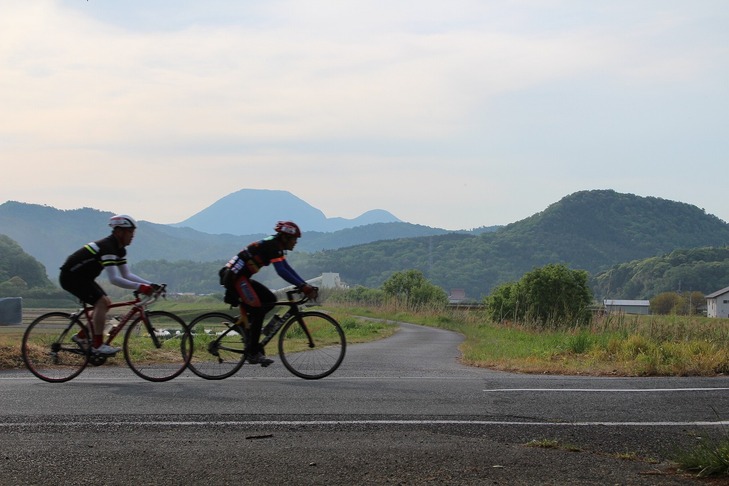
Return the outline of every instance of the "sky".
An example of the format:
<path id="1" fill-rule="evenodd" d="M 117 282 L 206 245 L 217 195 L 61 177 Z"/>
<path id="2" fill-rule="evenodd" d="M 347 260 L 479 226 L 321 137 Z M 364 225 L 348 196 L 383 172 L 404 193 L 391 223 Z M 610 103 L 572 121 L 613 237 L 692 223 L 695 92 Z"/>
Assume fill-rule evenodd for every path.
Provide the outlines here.
<path id="1" fill-rule="evenodd" d="M 505 224 L 523 220 L 576 191 L 603 189 L 688 203 L 729 222 L 729 163 L 729 3 L 724 0 L 406 0 L 3 0 L 0 9 L 0 203 L 10 200 L 69 209 L 86 207 L 131 215 L 140 220 L 168 224 L 182 221 L 241 188 L 286 190 L 332 217 L 354 218 L 371 209 L 384 209 L 406 222 L 453 230 Z M 241 208 L 241 222 L 252 208 Z"/>

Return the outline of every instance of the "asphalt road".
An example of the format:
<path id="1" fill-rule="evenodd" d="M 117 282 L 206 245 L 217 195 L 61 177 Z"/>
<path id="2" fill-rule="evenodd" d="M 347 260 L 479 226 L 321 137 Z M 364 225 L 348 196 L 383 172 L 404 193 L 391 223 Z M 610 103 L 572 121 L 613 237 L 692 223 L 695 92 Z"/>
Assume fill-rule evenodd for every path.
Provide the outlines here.
<path id="1" fill-rule="evenodd" d="M 689 449 L 702 440 L 725 437 L 729 428 L 729 378 L 606 378 L 521 375 L 465 367 L 458 362 L 460 335 L 446 331 L 403 324 L 396 336 L 379 342 L 349 347 L 342 367 L 324 380 L 308 381 L 291 376 L 279 362 L 267 368 L 246 366 L 235 376 L 222 381 L 205 381 L 188 372 L 168 383 L 146 383 L 125 367 L 88 368 L 77 379 L 65 384 L 46 384 L 25 371 L 0 373 L 0 484 L 313 484 L 699 484 L 693 476 L 677 473 L 671 460 L 676 451 Z"/>

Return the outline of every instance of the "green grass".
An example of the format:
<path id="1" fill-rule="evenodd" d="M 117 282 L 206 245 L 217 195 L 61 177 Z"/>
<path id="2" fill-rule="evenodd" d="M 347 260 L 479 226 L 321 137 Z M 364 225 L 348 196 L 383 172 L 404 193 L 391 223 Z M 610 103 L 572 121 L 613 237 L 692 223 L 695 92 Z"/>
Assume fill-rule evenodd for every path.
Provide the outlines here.
<path id="1" fill-rule="evenodd" d="M 200 298 L 195 301 L 176 300 L 158 301 L 149 309 L 159 310 L 163 310 L 174 313 L 180 317 L 188 324 L 197 316 L 209 312 L 222 312 L 236 317 L 239 313 L 238 308 L 232 308 L 218 299 L 211 297 L 206 298 Z"/>
<path id="2" fill-rule="evenodd" d="M 697 446 L 690 450 L 676 452 L 675 460 L 683 470 L 696 473 L 698 477 L 708 477 L 729 476 L 729 429 L 725 428 L 723 437 L 717 440 L 704 438 Z M 715 411 L 718 418 L 721 419 L 721 415 Z"/>
<path id="3" fill-rule="evenodd" d="M 596 318 L 589 327 L 569 327 L 545 330 L 528 324 L 490 322 L 480 311 L 454 310 L 426 311 L 414 313 L 395 308 L 382 307 L 375 309 L 354 308 L 345 311 L 352 315 L 363 315 L 397 321 L 404 321 L 452 330 L 463 334 L 467 338 L 461 347 L 464 362 L 471 365 L 518 372 L 535 373 L 640 376 L 710 376 L 729 373 L 729 319 L 715 319 L 700 317 L 662 316 L 604 316 Z"/>
<path id="4" fill-rule="evenodd" d="M 691 450 L 679 452 L 676 456 L 676 461 L 683 470 L 697 473 L 697 477 L 708 477 L 729 476 L 729 435 L 723 439 L 716 441 L 705 440 L 699 445 Z"/>

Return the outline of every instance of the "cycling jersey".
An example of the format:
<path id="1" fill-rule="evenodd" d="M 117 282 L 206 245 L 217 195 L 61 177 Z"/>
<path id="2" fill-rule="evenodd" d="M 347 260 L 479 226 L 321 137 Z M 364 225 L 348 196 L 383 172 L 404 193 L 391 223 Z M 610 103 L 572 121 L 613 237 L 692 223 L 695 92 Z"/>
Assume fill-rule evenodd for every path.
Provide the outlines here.
<path id="1" fill-rule="evenodd" d="M 94 279 L 99 276 L 105 267 L 112 266 L 117 266 L 126 264 L 126 249 L 120 245 L 118 241 L 113 235 L 110 235 L 103 239 L 93 242 L 87 244 L 69 256 L 65 262 L 61 267 L 61 271 L 69 272 L 78 278 Z"/>
<path id="2" fill-rule="evenodd" d="M 60 269 L 65 281 L 92 281 L 98 277 L 105 268 L 111 283 L 122 288 L 137 289 L 140 284 L 150 284 L 150 282 L 132 273 L 127 265 L 126 250 L 112 234 L 105 238 L 85 245 L 69 256 Z"/>
<path id="3" fill-rule="evenodd" d="M 262 267 L 273 264 L 276 271 L 279 276 L 289 283 L 295 286 L 300 287 L 307 284 L 293 269 L 288 263 L 285 258 L 285 253 L 281 245 L 276 236 L 271 236 L 253 243 L 252 243 L 242 250 L 228 262 L 227 266 L 238 276 L 242 276 L 249 277 L 257 273 Z"/>

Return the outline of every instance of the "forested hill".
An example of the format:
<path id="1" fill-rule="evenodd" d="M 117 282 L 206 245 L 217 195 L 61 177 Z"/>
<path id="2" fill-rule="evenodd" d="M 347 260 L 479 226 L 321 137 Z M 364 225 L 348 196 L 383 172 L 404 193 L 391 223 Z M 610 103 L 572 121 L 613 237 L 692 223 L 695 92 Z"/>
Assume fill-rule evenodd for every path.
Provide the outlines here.
<path id="1" fill-rule="evenodd" d="M 544 211 L 519 222 L 504 227 L 496 239 L 502 244 L 507 241 L 516 246 L 526 244 L 538 262 L 548 258 L 555 258 L 569 263 L 573 266 L 595 272 L 617 262 L 624 262 L 664 254 L 680 248 L 686 249 L 707 246 L 724 246 L 729 244 L 729 224 L 693 205 L 652 197 L 641 197 L 630 194 L 623 194 L 610 190 L 595 190 L 574 193 L 551 205 Z"/>
<path id="2" fill-rule="evenodd" d="M 44 266 L 30 255 L 29 255 L 13 240 L 5 235 L 0 234 L 0 297 L 5 294 L 4 290 L 11 291 L 28 288 L 37 287 L 49 287 L 53 285 L 47 277 Z"/>
<path id="3" fill-rule="evenodd" d="M 697 291 L 706 295 L 729 286 L 729 246 L 721 248 L 700 248 L 674 251 L 668 254 L 616 265 L 608 270 L 595 276 L 594 287 L 599 294 L 612 298 L 625 299 L 649 299 L 663 292 L 686 292 Z"/>
<path id="4" fill-rule="evenodd" d="M 675 250 L 702 247 L 723 247 L 729 244 L 729 225 L 715 216 L 707 214 L 696 206 L 652 197 L 643 197 L 606 190 L 575 192 L 539 213 L 490 233 L 478 236 L 457 234 L 372 243 L 351 248 L 320 252 L 302 259 L 301 265 L 309 267 L 310 271 L 337 271 L 346 282 L 377 287 L 392 271 L 412 268 L 421 270 L 434 283 L 447 289 L 464 288 L 470 298 L 479 299 L 498 284 L 519 279 L 525 272 L 549 263 L 563 263 L 574 269 L 584 269 L 594 275 L 617 264 L 669 253 Z"/>
<path id="5" fill-rule="evenodd" d="M 337 272 L 348 284 L 378 287 L 394 272 L 418 268 L 435 284 L 447 289 L 464 288 L 469 299 L 479 300 L 498 284 L 517 280 L 530 270 L 551 263 L 563 263 L 574 269 L 586 269 L 593 277 L 618 265 L 683 250 L 707 247 L 725 248 L 729 243 L 729 224 L 695 206 L 652 197 L 643 197 L 606 190 L 575 192 L 531 217 L 488 232 L 455 233 L 404 223 L 384 223 L 330 233 L 306 232 L 289 259 L 303 278 L 313 278 L 324 272 Z M 211 235 L 189 229 L 142 222 L 129 253 L 135 271 L 153 280 L 164 281 L 180 292 L 215 292 L 219 290 L 216 269 L 245 244 L 260 236 Z M 23 250 L 43 263 L 53 282 L 63 258 L 82 245 L 107 234 L 106 223 L 110 214 L 91 209 L 63 211 L 48 207 L 15 203 L 0 204 L 0 231 L 19 243 Z M 339 249 L 328 245 L 363 243 L 378 239 L 383 240 Z M 281 281 L 275 276 L 265 281 L 270 286 L 280 285 Z M 620 298 L 634 295 L 615 295 L 616 286 L 611 286 L 609 297 Z M 717 275 L 711 281 L 729 280 L 729 275 Z M 700 290 L 705 287 L 689 288 L 685 282 L 684 290 Z M 264 272 L 259 276 L 265 280 L 271 272 Z"/>

